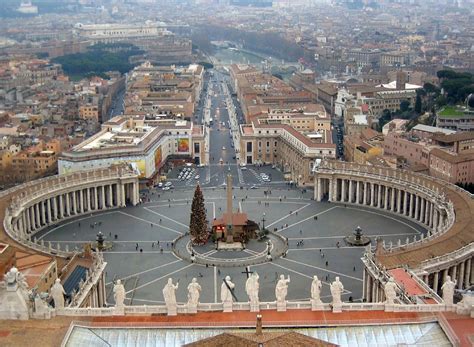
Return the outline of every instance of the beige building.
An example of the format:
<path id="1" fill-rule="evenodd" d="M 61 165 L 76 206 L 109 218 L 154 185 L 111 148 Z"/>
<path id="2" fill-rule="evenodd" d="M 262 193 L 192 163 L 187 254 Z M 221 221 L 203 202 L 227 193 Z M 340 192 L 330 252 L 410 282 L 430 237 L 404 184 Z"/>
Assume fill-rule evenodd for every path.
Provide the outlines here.
<path id="1" fill-rule="evenodd" d="M 99 110 L 97 105 L 84 105 L 79 108 L 79 115 L 81 119 L 94 121 L 98 122 L 99 120 Z"/>
<path id="2" fill-rule="evenodd" d="M 298 131 L 288 124 L 271 124 L 253 123 L 250 125 L 241 125 L 241 148 L 240 150 L 242 162 L 249 164 L 272 164 L 278 166 L 284 173 L 286 179 L 291 180 L 302 186 L 306 185 L 313 181 L 312 169 L 317 159 L 328 158 L 335 158 L 336 154 L 336 145 L 332 143 L 330 131 L 324 131 L 317 133 L 305 135 Z"/>

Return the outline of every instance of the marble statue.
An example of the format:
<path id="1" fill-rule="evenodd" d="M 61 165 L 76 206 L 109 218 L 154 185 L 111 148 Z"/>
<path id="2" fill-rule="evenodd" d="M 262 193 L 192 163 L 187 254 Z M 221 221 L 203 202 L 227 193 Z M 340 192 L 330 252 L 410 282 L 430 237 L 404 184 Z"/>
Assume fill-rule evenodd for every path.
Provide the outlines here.
<path id="1" fill-rule="evenodd" d="M 66 293 L 63 287 L 59 278 L 55 279 L 55 283 L 52 287 L 50 293 L 53 299 L 55 308 L 58 309 L 63 309 L 65 304 L 64 296 Z"/>
<path id="2" fill-rule="evenodd" d="M 385 303 L 389 305 L 393 305 L 394 304 L 396 299 L 397 299 L 397 285 L 392 277 L 390 277 L 388 281 L 385 285 L 384 287 L 385 299 L 386 297 Z"/>
<path id="3" fill-rule="evenodd" d="M 178 288 L 179 283 L 176 283 L 176 285 L 173 284 L 172 279 L 173 278 L 169 278 L 167 283 L 163 289 L 163 295 L 165 303 L 168 308 L 175 308 L 176 306 L 176 296 L 175 292 Z"/>
<path id="4" fill-rule="evenodd" d="M 255 272 L 251 274 L 251 276 L 247 279 L 246 283 L 245 288 L 251 304 L 258 304 L 259 302 L 259 275 Z"/>
<path id="5" fill-rule="evenodd" d="M 283 274 L 279 276 L 281 277 L 277 283 L 275 290 L 275 294 L 277 302 L 285 302 L 288 290 L 288 283 L 290 282 L 290 278 L 289 275 L 287 279 L 286 280 Z"/>
<path id="6" fill-rule="evenodd" d="M 313 280 L 311 286 L 311 297 L 313 301 L 317 304 L 321 304 L 320 294 L 321 292 L 322 283 L 318 278 L 316 275 L 313 278 Z"/>
<path id="7" fill-rule="evenodd" d="M 332 297 L 332 301 L 333 305 L 339 305 L 342 303 L 341 298 L 344 288 L 342 283 L 340 282 L 339 277 L 336 277 L 334 282 L 331 283 L 330 288 L 331 293 Z"/>
<path id="8" fill-rule="evenodd" d="M 191 282 L 187 287 L 188 291 L 188 305 L 193 306 L 197 306 L 199 302 L 200 293 L 202 289 L 200 285 L 197 282 L 196 278 L 193 278 Z"/>
<path id="9" fill-rule="evenodd" d="M 7 291 L 10 287 L 11 288 L 15 290 L 17 289 L 18 270 L 16 267 L 13 267 L 4 275 L 6 284 L 7 286 Z"/>
<path id="10" fill-rule="evenodd" d="M 230 276 L 226 276 L 221 286 L 221 301 L 228 304 L 233 302 L 233 298 L 231 290 L 235 288 L 235 284 L 231 282 L 231 278 Z"/>
<path id="11" fill-rule="evenodd" d="M 124 307 L 125 293 L 125 289 L 119 278 L 114 286 L 113 290 L 115 303 L 115 307 L 119 307 L 120 308 Z"/>
<path id="12" fill-rule="evenodd" d="M 450 276 L 448 274 L 444 283 L 441 288 L 442 292 L 442 297 L 444 301 L 444 303 L 448 305 L 452 305 L 453 303 L 454 290 L 455 290 L 456 283 L 452 281 Z"/>

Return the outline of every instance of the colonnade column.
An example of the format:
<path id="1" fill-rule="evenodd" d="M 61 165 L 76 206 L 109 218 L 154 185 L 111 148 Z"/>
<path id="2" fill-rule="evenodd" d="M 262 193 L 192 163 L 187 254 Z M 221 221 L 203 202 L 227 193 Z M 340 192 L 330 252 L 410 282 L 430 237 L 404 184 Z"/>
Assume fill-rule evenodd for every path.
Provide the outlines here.
<path id="1" fill-rule="evenodd" d="M 439 274 L 439 271 L 438 271 L 434 273 L 433 285 L 433 289 L 437 294 L 438 290 Z"/>
<path id="2" fill-rule="evenodd" d="M 32 227 L 31 218 L 30 209 L 28 206 L 25 210 L 25 212 L 23 214 L 25 215 L 26 223 L 26 229 L 29 233 L 33 228 Z"/>
<path id="3" fill-rule="evenodd" d="M 94 204 L 94 209 L 96 210 L 100 209 L 98 207 L 98 189 L 97 187 L 93 187 Z"/>
<path id="4" fill-rule="evenodd" d="M 329 191 L 328 200 L 330 201 L 334 201 L 333 192 L 333 179 L 329 179 Z"/>
<path id="5" fill-rule="evenodd" d="M 108 185 L 108 193 L 109 203 L 109 207 L 110 207 L 114 206 L 113 202 L 112 185 Z"/>
<path id="6" fill-rule="evenodd" d="M 356 182 L 356 203 L 359 204 L 360 202 L 360 198 L 361 186 L 363 182 L 357 181 Z"/>
<path id="7" fill-rule="evenodd" d="M 41 225 L 40 211 L 39 207 L 39 203 L 35 204 L 35 225 L 36 225 L 35 229 L 40 227 Z"/>
<path id="8" fill-rule="evenodd" d="M 345 179 L 341 179 L 341 202 L 346 202 L 346 188 Z"/>
<path id="9" fill-rule="evenodd" d="M 465 271 L 465 276 L 464 280 L 465 286 L 466 288 L 470 287 L 471 283 L 471 279 L 472 267 L 471 258 L 469 258 L 466 260 Z"/>
<path id="10" fill-rule="evenodd" d="M 353 202 L 353 182 L 354 182 L 351 178 L 349 181 L 349 187 L 348 202 L 351 203 Z"/>
<path id="11" fill-rule="evenodd" d="M 124 184 L 120 184 L 120 189 L 121 201 L 122 205 L 120 206 L 125 207 L 126 205 L 126 199 L 125 190 L 125 186 Z"/>
<path id="12" fill-rule="evenodd" d="M 45 206 L 46 204 L 44 200 L 39 203 L 40 204 L 41 216 L 40 225 L 45 225 L 46 223 L 46 210 Z"/>
<path id="13" fill-rule="evenodd" d="M 375 206 L 375 188 L 374 183 L 370 183 L 371 187 L 371 199 L 370 206 L 373 207 Z"/>
<path id="14" fill-rule="evenodd" d="M 425 219 L 425 199 L 421 197 L 420 198 L 420 215 L 418 219 L 419 221 L 423 223 Z"/>
<path id="15" fill-rule="evenodd" d="M 396 196 L 395 188 L 391 187 L 390 190 L 391 195 L 390 210 L 393 212 L 395 212 L 395 194 Z"/>
<path id="16" fill-rule="evenodd" d="M 402 213 L 401 206 L 402 194 L 402 190 L 398 189 L 396 190 L 398 190 L 397 203 L 397 213 L 401 214 Z"/>
<path id="17" fill-rule="evenodd" d="M 59 196 L 56 196 L 52 199 L 53 203 L 53 214 L 54 220 L 57 220 L 58 218 L 58 203 L 57 198 L 58 200 Z"/>
<path id="18" fill-rule="evenodd" d="M 46 209 L 47 219 L 47 223 L 45 224 L 48 224 L 52 222 L 51 203 L 51 198 L 48 198 L 46 201 Z"/>
<path id="19" fill-rule="evenodd" d="M 86 205 L 88 213 L 90 210 L 91 212 L 91 199 L 90 192 L 91 188 L 87 188 L 86 193 Z"/>
<path id="20" fill-rule="evenodd" d="M 459 275 L 457 281 L 458 285 L 460 289 L 463 289 L 464 276 L 465 266 L 464 261 L 460 263 L 459 268 Z"/>
<path id="21" fill-rule="evenodd" d="M 364 186 L 364 202 L 363 200 L 364 205 L 368 205 L 369 201 L 368 203 L 368 199 L 369 183 L 367 182 L 363 182 Z"/>
<path id="22" fill-rule="evenodd" d="M 66 211 L 65 209 L 66 216 L 70 216 L 71 214 L 71 208 L 70 197 L 70 193 L 66 193 L 65 195 L 66 203 Z"/>
<path id="23" fill-rule="evenodd" d="M 434 203 L 430 202 L 430 206 L 429 223 L 429 227 L 432 228 L 433 224 L 433 219 L 434 207 Z"/>
<path id="24" fill-rule="evenodd" d="M 414 215 L 414 211 L 415 209 L 414 205 L 415 195 L 412 193 L 410 193 L 410 201 L 409 212 L 409 216 L 411 219 Z"/>
<path id="25" fill-rule="evenodd" d="M 59 218 L 61 218 L 61 220 L 64 216 L 64 208 L 63 203 L 64 195 L 60 195 L 58 196 L 59 202 Z"/>
<path id="26" fill-rule="evenodd" d="M 404 191 L 404 196 L 403 213 L 406 217 L 408 214 L 408 206 L 409 208 L 408 199 L 408 192 L 406 191 Z"/>

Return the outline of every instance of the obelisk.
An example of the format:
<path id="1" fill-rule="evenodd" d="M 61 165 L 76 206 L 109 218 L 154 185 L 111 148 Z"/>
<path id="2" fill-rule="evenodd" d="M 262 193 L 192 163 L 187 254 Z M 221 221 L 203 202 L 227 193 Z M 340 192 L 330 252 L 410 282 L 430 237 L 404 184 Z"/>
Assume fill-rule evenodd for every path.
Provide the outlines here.
<path id="1" fill-rule="evenodd" d="M 232 243 L 234 242 L 233 237 L 233 232 L 232 228 L 233 228 L 232 222 L 233 216 L 232 187 L 232 175 L 228 173 L 227 178 L 227 209 L 226 214 L 227 218 L 226 223 L 226 243 Z"/>
<path id="2" fill-rule="evenodd" d="M 233 175 L 229 174 L 227 176 L 227 188 L 226 186 L 227 192 L 227 214 L 231 215 L 233 211 L 232 192 L 232 176 Z"/>

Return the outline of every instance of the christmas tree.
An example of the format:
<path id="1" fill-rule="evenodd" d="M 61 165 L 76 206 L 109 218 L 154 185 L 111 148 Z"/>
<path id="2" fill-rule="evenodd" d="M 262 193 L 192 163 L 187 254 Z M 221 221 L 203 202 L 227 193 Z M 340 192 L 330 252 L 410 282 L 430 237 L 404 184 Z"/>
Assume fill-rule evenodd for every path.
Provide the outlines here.
<path id="1" fill-rule="evenodd" d="M 206 243 L 208 239 L 209 235 L 207 230 L 207 226 L 206 213 L 204 203 L 204 198 L 199 183 L 195 190 L 191 208 L 190 225 L 190 232 L 192 243 L 195 245 L 202 245 Z"/>

